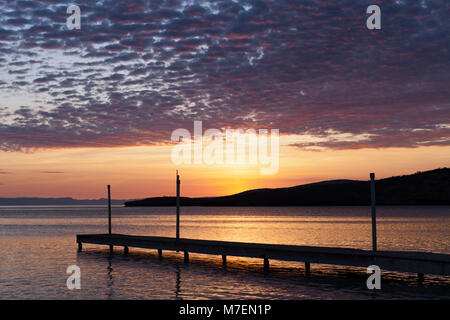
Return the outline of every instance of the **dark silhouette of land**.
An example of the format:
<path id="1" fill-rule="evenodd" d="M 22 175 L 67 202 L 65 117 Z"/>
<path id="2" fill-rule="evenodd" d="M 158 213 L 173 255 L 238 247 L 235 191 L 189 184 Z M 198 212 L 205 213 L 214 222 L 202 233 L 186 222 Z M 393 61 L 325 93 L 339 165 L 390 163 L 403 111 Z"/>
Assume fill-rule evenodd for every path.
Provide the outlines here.
<path id="1" fill-rule="evenodd" d="M 333 180 L 285 188 L 267 189 L 255 189 L 232 195 L 216 197 L 206 197 L 196 198 L 180 197 L 180 206 L 291 206 L 370 205 L 370 181 L 344 180 Z M 450 205 L 450 168 L 441 168 L 428 171 L 376 180 L 376 205 Z M 176 197 L 153 197 L 144 199 L 125 202 L 125 206 L 175 206 Z"/>
<path id="2" fill-rule="evenodd" d="M 107 199 L 92 199 L 94 200 L 86 199 L 74 199 L 70 197 L 60 198 L 50 198 L 28 197 L 20 197 L 18 198 L 0 198 L 0 205 L 4 206 L 27 205 L 32 205 L 36 206 L 43 205 L 103 205 L 107 204 Z M 122 205 L 126 200 L 112 200 L 112 205 Z"/>

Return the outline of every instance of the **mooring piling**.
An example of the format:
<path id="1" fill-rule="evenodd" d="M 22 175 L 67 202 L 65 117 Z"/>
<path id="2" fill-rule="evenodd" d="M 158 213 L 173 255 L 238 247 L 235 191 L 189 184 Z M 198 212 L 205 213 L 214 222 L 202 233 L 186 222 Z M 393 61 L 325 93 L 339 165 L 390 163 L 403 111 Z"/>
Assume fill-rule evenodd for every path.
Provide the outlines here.
<path id="1" fill-rule="evenodd" d="M 112 233 L 111 218 L 111 200 L 110 185 L 107 186 L 108 196 L 108 229 L 110 235 Z"/>
<path id="2" fill-rule="evenodd" d="M 180 181 L 178 173 L 178 169 L 177 171 L 176 176 L 176 239 L 179 240 L 180 236 Z"/>
<path id="3" fill-rule="evenodd" d="M 372 249 L 373 251 L 377 251 L 377 244 L 376 223 L 376 209 L 375 188 L 375 173 L 370 173 L 371 185 L 371 209 L 372 229 Z"/>
<path id="4" fill-rule="evenodd" d="M 310 274 L 310 262 L 305 262 L 305 274 L 308 275 Z"/>
<path id="5" fill-rule="evenodd" d="M 270 268 L 269 263 L 269 259 L 266 257 L 264 257 L 264 272 L 267 273 L 268 273 Z"/>
<path id="6" fill-rule="evenodd" d="M 418 273 L 417 276 L 418 274 L 418 278 L 417 278 L 419 283 L 422 283 L 424 280 L 424 273 Z"/>

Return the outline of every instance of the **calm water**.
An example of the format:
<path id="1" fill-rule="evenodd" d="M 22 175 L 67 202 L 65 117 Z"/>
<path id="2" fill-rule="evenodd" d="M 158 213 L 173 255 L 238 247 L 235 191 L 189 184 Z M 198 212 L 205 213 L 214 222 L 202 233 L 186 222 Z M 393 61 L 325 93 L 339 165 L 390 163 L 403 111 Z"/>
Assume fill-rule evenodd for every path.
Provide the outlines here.
<path id="1" fill-rule="evenodd" d="M 271 273 L 263 274 L 261 260 L 229 257 L 227 269 L 221 268 L 221 257 L 191 254 L 191 263 L 184 265 L 181 254 L 165 252 L 163 260 L 159 260 L 155 251 L 130 248 L 130 255 L 125 257 L 119 247 L 112 257 L 103 246 L 85 245 L 81 254 L 77 252 L 75 235 L 82 233 L 105 233 L 107 229 L 106 209 L 102 207 L 0 207 L 0 299 L 268 299 L 450 299 L 450 277 L 427 276 L 423 284 L 417 283 L 415 275 L 382 271 L 382 289 L 375 292 L 366 289 L 367 275 L 364 268 L 351 268 L 311 264 L 312 275 L 304 276 L 302 263 L 271 261 Z M 181 209 L 181 236 L 186 238 L 305 245 L 329 246 L 371 249 L 370 209 L 365 207 L 215 208 L 190 207 Z M 450 207 L 377 207 L 379 250 L 413 250 L 450 254 Z M 175 219 L 174 208 L 133 208 L 113 207 L 113 232 L 140 235 L 174 236 L 175 232 Z M 66 267 L 74 264 L 81 268 L 81 290 L 68 290 L 66 286 Z"/>

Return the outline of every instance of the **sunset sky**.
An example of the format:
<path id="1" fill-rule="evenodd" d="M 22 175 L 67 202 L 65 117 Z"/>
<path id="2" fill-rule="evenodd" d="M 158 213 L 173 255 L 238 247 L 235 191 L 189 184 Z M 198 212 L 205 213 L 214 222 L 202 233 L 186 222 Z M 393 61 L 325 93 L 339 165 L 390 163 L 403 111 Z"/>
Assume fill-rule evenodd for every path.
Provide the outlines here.
<path id="1" fill-rule="evenodd" d="M 105 197 L 105 185 L 112 184 L 113 197 L 122 199 L 175 194 L 175 169 L 180 170 L 183 196 L 219 195 L 238 192 L 253 188 L 289 186 L 330 179 L 368 179 L 371 171 L 379 178 L 450 166 L 450 72 L 449 6 L 446 0 L 416 1 L 329 1 L 297 0 L 250 1 L 228 0 L 200 1 L 159 0 L 139 1 L 78 1 L 0 1 L 0 197 L 21 197 L 25 196 L 91 198 Z M 194 120 L 203 121 L 203 128 L 280 129 L 280 162 L 277 175 L 260 175 L 259 165 L 175 165 L 171 159 L 171 132 L 180 127 L 193 132 Z M 380 5 L 382 30 L 368 30 L 366 8 L 372 4 Z M 72 3 L 81 7 L 81 30 L 68 30 L 66 9 Z"/>

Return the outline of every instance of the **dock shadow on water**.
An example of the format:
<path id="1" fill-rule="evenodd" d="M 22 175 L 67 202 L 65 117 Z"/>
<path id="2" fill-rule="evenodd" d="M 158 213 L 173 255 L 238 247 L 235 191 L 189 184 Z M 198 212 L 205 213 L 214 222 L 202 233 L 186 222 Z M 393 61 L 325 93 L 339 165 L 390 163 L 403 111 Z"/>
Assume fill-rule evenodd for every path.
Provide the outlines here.
<path id="1" fill-rule="evenodd" d="M 161 260 L 156 250 L 133 250 L 125 257 L 121 251 L 110 254 L 109 250 L 93 247 L 77 254 L 77 263 L 83 269 L 83 291 L 104 292 L 104 295 L 95 295 L 95 299 L 273 299 L 450 299 L 450 277 L 426 275 L 424 282 L 418 282 L 416 275 L 412 274 L 382 271 L 381 290 L 369 290 L 366 285 L 368 275 L 365 268 L 354 268 L 313 264 L 309 275 L 305 271 L 304 264 L 271 260 L 271 272 L 264 272 L 261 259 L 228 257 L 226 267 L 223 266 L 221 257 L 201 254 L 190 254 L 189 263 L 184 262 L 182 252 L 176 253 L 166 252 Z M 101 278 L 106 279 L 102 289 Z"/>

